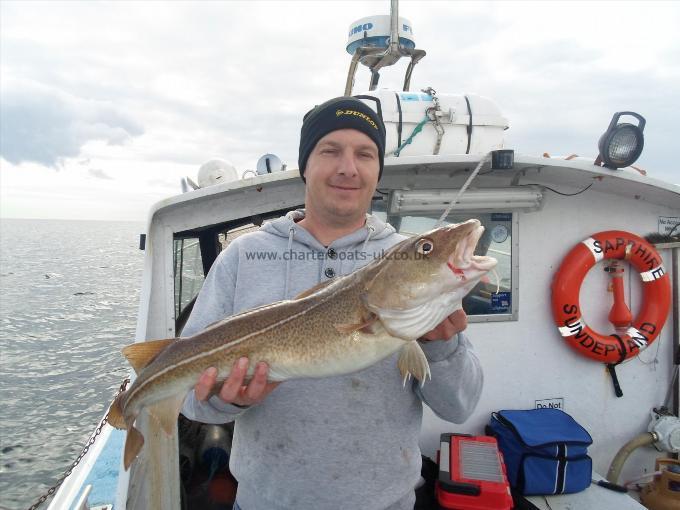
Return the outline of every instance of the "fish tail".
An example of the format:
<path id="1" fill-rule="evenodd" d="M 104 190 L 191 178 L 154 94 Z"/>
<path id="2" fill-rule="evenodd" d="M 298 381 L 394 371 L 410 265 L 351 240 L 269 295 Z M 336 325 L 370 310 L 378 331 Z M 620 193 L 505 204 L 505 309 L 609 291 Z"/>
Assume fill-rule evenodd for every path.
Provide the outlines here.
<path id="1" fill-rule="evenodd" d="M 123 392 L 116 397 L 112 403 L 109 409 L 107 417 L 108 423 L 112 426 L 118 429 L 126 429 L 127 425 L 124 418 L 123 411 L 123 399 L 127 392 Z"/>
<path id="2" fill-rule="evenodd" d="M 133 426 L 132 422 L 128 425 L 125 420 L 123 412 L 123 404 L 126 393 L 125 391 L 115 398 L 111 405 L 107 416 L 108 422 L 111 426 L 120 429 L 127 429 L 127 433 L 124 450 L 124 462 L 125 470 L 128 470 L 130 466 L 139 453 L 144 443 L 144 438 L 140 431 Z"/>
<path id="3" fill-rule="evenodd" d="M 141 450 L 144 444 L 144 438 L 141 432 L 132 425 L 127 431 L 127 435 L 124 450 L 124 465 L 126 472 Z"/>

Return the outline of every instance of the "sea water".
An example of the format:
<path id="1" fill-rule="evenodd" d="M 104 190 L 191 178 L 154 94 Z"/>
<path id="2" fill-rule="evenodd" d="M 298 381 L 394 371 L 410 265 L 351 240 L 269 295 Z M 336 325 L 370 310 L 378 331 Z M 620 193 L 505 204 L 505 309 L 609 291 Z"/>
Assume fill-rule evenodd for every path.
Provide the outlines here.
<path id="1" fill-rule="evenodd" d="M 139 234 L 145 230 L 142 223 L 117 222 L 1 219 L 0 227 L 0 508 L 27 508 L 57 480 L 76 458 L 106 410 L 114 394 L 130 369 L 119 350 L 134 341 L 144 252 L 139 250 Z"/>
<path id="2" fill-rule="evenodd" d="M 0 219 L 0 448 L 0 509 L 28 508 L 70 467 L 104 414 L 121 382 L 129 374 L 129 367 L 119 350 L 134 341 L 142 274 L 144 252 L 139 250 L 139 234 L 145 230 L 142 223 L 84 221 Z M 510 275 L 509 257 L 498 257 L 501 282 Z M 509 239 L 500 248 L 510 252 Z"/>

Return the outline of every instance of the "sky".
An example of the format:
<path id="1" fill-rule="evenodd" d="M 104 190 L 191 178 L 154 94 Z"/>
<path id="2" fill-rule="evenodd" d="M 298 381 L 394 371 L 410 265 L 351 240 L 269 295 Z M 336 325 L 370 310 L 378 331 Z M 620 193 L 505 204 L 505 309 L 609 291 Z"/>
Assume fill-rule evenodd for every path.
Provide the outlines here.
<path id="1" fill-rule="evenodd" d="M 390 1 L 282 1 L 242 1 L 0 2 L 0 217 L 146 221 L 149 209 L 156 201 L 180 193 L 180 180 L 186 175 L 195 180 L 200 165 L 213 158 L 229 160 L 240 173 L 254 167 L 264 153 L 275 153 L 290 167 L 296 167 L 301 117 L 313 105 L 342 94 L 351 57 L 345 50 L 350 24 L 366 15 L 389 14 Z M 412 23 L 416 46 L 428 52 L 414 70 L 411 91 L 431 86 L 441 93 L 475 93 L 493 99 L 510 123 L 504 144 L 522 154 L 575 154 L 596 157 L 598 137 L 605 131 L 614 112 L 632 109 L 646 117 L 644 152 L 636 164 L 652 177 L 680 184 L 680 167 L 676 161 L 680 111 L 680 2 L 513 2 L 401 1 L 398 13 Z M 406 61 L 381 71 L 380 87 L 400 89 Z M 359 67 L 354 93 L 368 90 L 369 72 Z"/>

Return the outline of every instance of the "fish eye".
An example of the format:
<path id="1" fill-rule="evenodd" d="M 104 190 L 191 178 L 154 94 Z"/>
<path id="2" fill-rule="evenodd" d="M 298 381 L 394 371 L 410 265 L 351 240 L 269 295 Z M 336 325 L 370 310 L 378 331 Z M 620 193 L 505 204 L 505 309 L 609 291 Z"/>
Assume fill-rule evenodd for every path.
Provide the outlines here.
<path id="1" fill-rule="evenodd" d="M 424 255 L 428 255 L 432 252 L 434 248 L 434 243 L 429 239 L 425 238 L 419 240 L 416 245 L 416 250 L 419 254 Z"/>

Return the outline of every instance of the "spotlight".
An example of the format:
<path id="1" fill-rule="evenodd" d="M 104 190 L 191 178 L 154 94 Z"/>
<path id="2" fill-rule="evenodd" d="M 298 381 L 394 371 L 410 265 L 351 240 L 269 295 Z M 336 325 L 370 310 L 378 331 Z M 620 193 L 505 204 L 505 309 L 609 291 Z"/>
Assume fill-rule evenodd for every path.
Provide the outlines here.
<path id="1" fill-rule="evenodd" d="M 634 112 L 618 112 L 614 114 L 607 130 L 600 138 L 598 143 L 599 155 L 595 163 L 598 167 L 603 164 L 609 168 L 616 169 L 632 165 L 639 157 L 642 151 L 644 144 L 643 132 L 646 121 L 642 116 Z M 639 121 L 637 125 L 629 123 L 619 123 L 619 118 L 624 115 L 628 115 L 634 117 Z"/>

